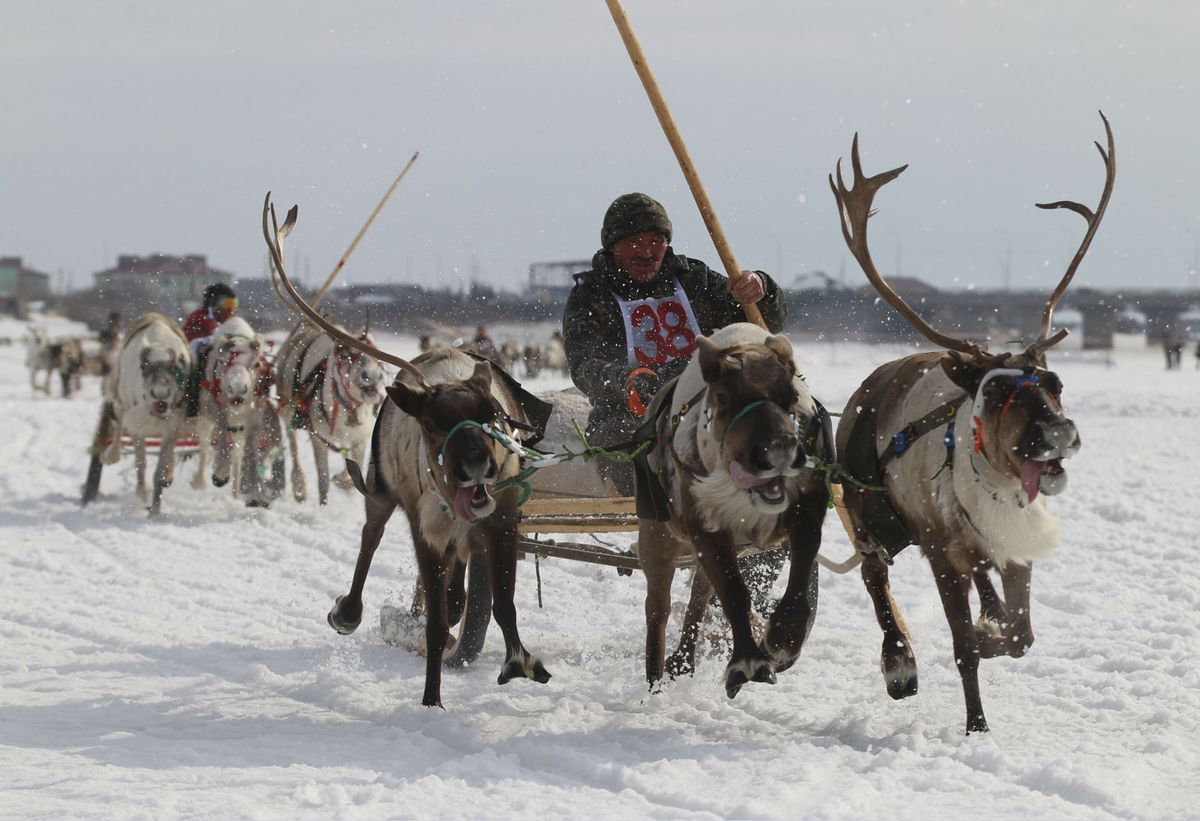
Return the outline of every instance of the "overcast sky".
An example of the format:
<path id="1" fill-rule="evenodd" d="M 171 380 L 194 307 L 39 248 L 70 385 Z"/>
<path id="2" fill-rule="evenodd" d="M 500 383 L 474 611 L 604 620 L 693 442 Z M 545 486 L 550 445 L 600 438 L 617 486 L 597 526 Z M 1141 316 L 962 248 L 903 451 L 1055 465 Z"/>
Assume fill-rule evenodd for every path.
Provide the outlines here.
<path id="1" fill-rule="evenodd" d="M 675 224 L 675 249 L 721 266 L 603 0 L 423 3 L 86 2 L 5 0 L 0 9 L 0 251 L 82 286 L 120 254 L 197 253 L 244 278 L 264 274 L 260 203 L 270 189 L 280 207 L 300 204 L 300 220 L 289 246 L 293 272 L 310 282 L 323 280 L 412 152 L 422 154 L 343 274 L 344 281 L 483 282 L 505 289 L 521 288 L 531 262 L 591 258 L 607 203 L 624 191 L 643 190 L 664 202 Z M 1104 288 L 1195 286 L 1200 244 L 1200 94 L 1200 3 L 1167 1 L 971 2 L 746 2 L 627 0 L 626 8 L 741 266 L 776 273 L 785 285 L 816 269 L 858 285 L 864 278 L 844 247 L 826 177 L 858 131 L 868 173 L 909 162 L 909 170 L 879 196 L 870 241 L 879 268 L 952 288 L 1053 287 L 1079 243 L 1085 224 L 1076 214 L 1035 210 L 1033 202 L 1073 198 L 1093 207 L 1101 192 L 1104 168 L 1091 142 L 1105 140 L 1098 109 L 1110 116 L 1117 144 L 1117 182 L 1110 209 L 1075 283 Z"/>

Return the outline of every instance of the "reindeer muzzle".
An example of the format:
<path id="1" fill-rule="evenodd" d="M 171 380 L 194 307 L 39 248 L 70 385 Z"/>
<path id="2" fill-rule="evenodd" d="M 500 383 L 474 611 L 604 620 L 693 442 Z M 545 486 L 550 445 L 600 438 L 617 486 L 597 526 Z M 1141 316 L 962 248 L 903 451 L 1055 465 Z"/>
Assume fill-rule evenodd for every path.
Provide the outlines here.
<path id="1" fill-rule="evenodd" d="M 1061 460 L 1074 456 L 1080 449 L 1081 441 L 1075 424 L 1069 418 L 1050 423 L 1037 422 L 1037 435 L 1031 455 L 1022 461 L 1020 472 L 1021 485 L 1028 502 L 1032 503 L 1040 492 L 1048 496 L 1059 494 L 1065 490 L 1068 477 Z"/>

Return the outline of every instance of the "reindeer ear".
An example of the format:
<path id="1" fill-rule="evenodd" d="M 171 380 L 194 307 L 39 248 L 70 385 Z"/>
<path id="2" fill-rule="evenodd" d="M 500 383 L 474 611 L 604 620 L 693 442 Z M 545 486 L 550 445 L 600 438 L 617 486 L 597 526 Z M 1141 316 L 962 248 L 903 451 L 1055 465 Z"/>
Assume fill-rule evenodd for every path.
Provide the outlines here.
<path id="1" fill-rule="evenodd" d="M 986 365 L 975 358 L 966 355 L 958 351 L 947 351 L 939 362 L 947 377 L 959 387 L 969 394 L 974 394 L 983 375 L 987 369 Z"/>
<path id="2" fill-rule="evenodd" d="M 706 383 L 713 383 L 719 378 L 721 370 L 721 350 L 705 336 L 699 336 L 696 341 L 698 349 L 697 357 L 703 378 Z"/>
<path id="3" fill-rule="evenodd" d="M 796 370 L 794 356 L 794 351 L 789 339 L 784 334 L 776 334 L 767 337 L 765 341 L 766 347 L 778 357 L 789 369 L 794 374 Z"/>
<path id="4" fill-rule="evenodd" d="M 492 382 L 492 367 L 489 363 L 483 362 L 476 362 L 472 376 L 467 380 L 480 390 L 481 393 L 490 393 Z"/>
<path id="5" fill-rule="evenodd" d="M 385 388 L 388 397 L 404 412 L 419 419 L 425 403 L 428 397 L 428 393 L 424 388 L 410 386 L 398 380 Z"/>

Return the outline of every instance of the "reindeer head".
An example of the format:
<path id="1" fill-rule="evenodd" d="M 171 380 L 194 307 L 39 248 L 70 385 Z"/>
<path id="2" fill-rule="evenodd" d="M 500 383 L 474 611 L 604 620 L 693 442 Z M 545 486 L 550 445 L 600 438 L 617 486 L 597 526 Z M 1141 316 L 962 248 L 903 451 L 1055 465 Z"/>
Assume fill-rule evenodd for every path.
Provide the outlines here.
<path id="1" fill-rule="evenodd" d="M 1062 384 L 1058 375 L 1046 368 L 1043 361 L 1025 354 L 992 356 L 981 360 L 950 351 L 941 361 L 942 369 L 950 379 L 972 397 L 970 446 L 972 460 L 985 460 L 992 470 L 1014 482 L 1018 482 L 1028 502 L 1033 502 L 1039 493 L 1055 496 L 1067 487 L 1067 475 L 1061 461 L 1078 453 L 1081 443 L 1076 425 L 1065 413 L 1061 402 Z"/>
<path id="2" fill-rule="evenodd" d="M 186 355 L 166 346 L 151 345 L 142 349 L 140 356 L 140 368 L 142 376 L 143 394 L 152 415 L 161 419 L 167 418 L 170 412 L 183 398 L 187 371 L 190 366 L 190 360 Z"/>
<path id="3" fill-rule="evenodd" d="M 208 370 L 214 387 L 214 398 L 218 405 L 236 409 L 247 407 L 253 401 L 259 374 L 261 370 L 261 342 L 255 336 L 225 336 L 217 335 L 214 339 L 214 347 L 209 356 Z"/>
<path id="4" fill-rule="evenodd" d="M 414 387 L 399 379 L 386 389 L 389 398 L 402 410 L 420 422 L 423 439 L 435 474 L 457 517 L 467 524 L 486 517 L 496 510 L 496 502 L 487 489 L 496 481 L 508 452 L 480 427 L 485 424 L 496 425 L 500 412 L 491 390 L 492 382 L 491 365 L 478 362 L 470 379 Z"/>
<path id="5" fill-rule="evenodd" d="M 1041 493 L 1052 495 L 1065 489 L 1067 477 L 1060 461 L 1077 453 L 1081 442 L 1074 422 L 1064 415 L 1060 399 L 1063 385 L 1057 375 L 1046 369 L 1045 351 L 1067 336 L 1066 328 L 1052 334 L 1052 311 L 1072 279 L 1090 245 L 1111 197 L 1115 175 L 1115 147 L 1110 124 L 1101 112 L 1107 138 L 1107 150 L 1095 143 L 1106 168 L 1105 183 L 1096 212 L 1074 201 L 1036 204 L 1043 209 L 1066 209 L 1081 215 L 1087 223 L 1087 231 L 1069 266 L 1045 305 L 1038 337 L 1021 355 L 989 355 L 982 346 L 936 332 L 888 286 L 872 262 L 867 243 L 867 219 L 873 215 L 872 204 L 875 193 L 905 170 L 906 165 L 868 178 L 862 172 L 856 134 L 852 148 L 853 187 L 846 186 L 838 163 L 836 179 L 829 179 L 839 209 L 845 241 L 876 290 L 925 337 L 949 351 L 940 363 L 948 377 L 971 397 L 971 460 L 978 471 L 981 458 L 995 472 L 1019 485 L 1030 503 Z"/>
<path id="6" fill-rule="evenodd" d="M 378 361 L 360 351 L 353 350 L 339 345 L 334 355 L 333 370 L 338 387 L 348 394 L 346 398 L 355 404 L 376 402 L 385 379 L 383 371 Z"/>
<path id="7" fill-rule="evenodd" d="M 808 459 L 802 439 L 815 407 L 796 372 L 791 345 L 784 335 L 772 335 L 761 344 L 743 343 L 721 348 L 706 337 L 699 337 L 697 358 L 707 389 L 706 426 L 719 445 L 720 463 L 738 487 L 747 492 L 752 505 L 768 513 L 780 513 L 790 505 L 785 480 L 798 475 Z"/>

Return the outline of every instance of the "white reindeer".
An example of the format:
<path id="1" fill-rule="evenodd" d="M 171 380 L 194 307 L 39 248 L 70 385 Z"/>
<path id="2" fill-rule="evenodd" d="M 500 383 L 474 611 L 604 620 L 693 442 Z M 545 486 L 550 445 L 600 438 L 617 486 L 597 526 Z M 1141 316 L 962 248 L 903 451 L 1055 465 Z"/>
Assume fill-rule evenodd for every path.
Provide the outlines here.
<path id="1" fill-rule="evenodd" d="M 22 338 L 26 348 L 26 366 L 30 372 L 30 383 L 32 391 L 35 395 L 40 392 L 49 395 L 52 372 L 57 367 L 57 357 L 52 348 L 52 342 L 45 329 L 38 326 L 30 326 L 27 334 Z M 38 373 L 45 371 L 44 381 L 39 386 L 37 378 Z"/>
<path id="2" fill-rule="evenodd" d="M 147 497 L 145 475 L 147 438 L 158 437 L 161 443 L 149 508 L 151 514 L 160 513 L 162 489 L 173 481 L 175 444 L 185 425 L 185 381 L 191 367 L 191 356 L 186 339 L 174 321 L 159 313 L 147 313 L 134 322 L 124 340 L 112 371 L 104 386 L 104 399 L 91 451 L 92 457 L 82 499 L 84 505 L 96 498 L 103 464 L 115 464 L 122 455 L 122 437 L 127 434 L 132 437 L 135 448 L 137 472 L 137 493 L 144 501 Z"/>
<path id="3" fill-rule="evenodd" d="M 215 329 L 199 387 L 197 429 L 200 445 L 199 464 L 191 485 L 198 491 L 206 486 L 206 471 L 209 454 L 215 452 L 212 481 L 215 486 L 222 487 L 233 477 L 234 495 L 249 492 L 257 498 L 257 461 L 259 454 L 257 443 L 270 376 L 270 367 L 263 354 L 263 342 L 244 318 L 235 315 Z"/>
<path id="4" fill-rule="evenodd" d="M 330 476 L 328 451 L 333 450 L 354 461 L 361 462 L 370 439 L 376 414 L 383 399 L 385 380 L 382 369 L 375 359 L 328 336 L 321 330 L 307 324 L 296 327 L 282 344 L 275 361 L 275 372 L 282 422 L 286 429 L 292 464 L 291 474 L 294 499 L 304 501 L 307 497 L 306 479 L 299 460 L 296 430 L 302 428 L 310 433 L 317 470 L 319 504 L 327 504 Z M 365 329 L 360 338 L 371 345 Z"/>

